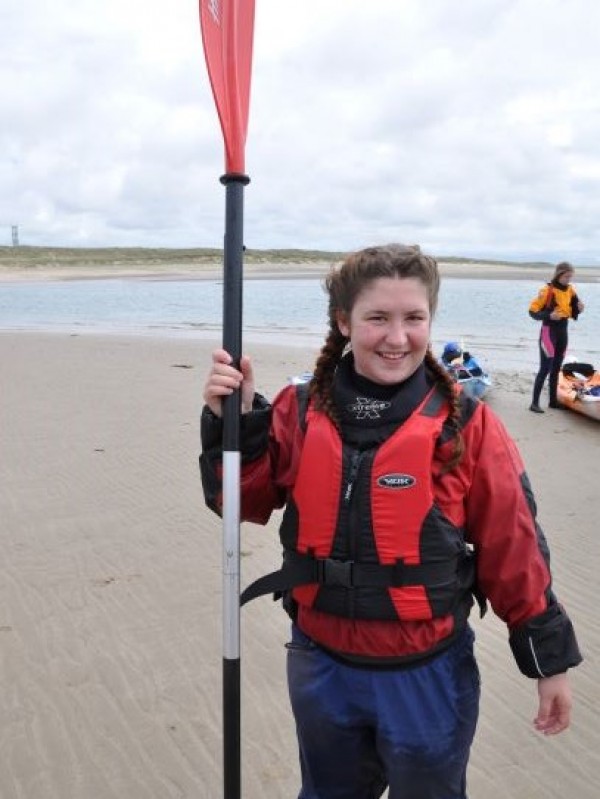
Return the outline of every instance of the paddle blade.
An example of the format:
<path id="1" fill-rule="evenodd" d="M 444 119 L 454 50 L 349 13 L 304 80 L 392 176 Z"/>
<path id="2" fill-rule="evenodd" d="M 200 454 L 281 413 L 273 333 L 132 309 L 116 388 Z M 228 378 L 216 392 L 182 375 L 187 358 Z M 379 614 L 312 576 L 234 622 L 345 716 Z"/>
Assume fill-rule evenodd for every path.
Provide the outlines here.
<path id="1" fill-rule="evenodd" d="M 248 122 L 255 6 L 255 0 L 200 0 L 200 20 L 204 52 L 210 81 L 222 129 L 225 146 L 225 165 L 227 174 L 245 174 L 245 147 Z"/>

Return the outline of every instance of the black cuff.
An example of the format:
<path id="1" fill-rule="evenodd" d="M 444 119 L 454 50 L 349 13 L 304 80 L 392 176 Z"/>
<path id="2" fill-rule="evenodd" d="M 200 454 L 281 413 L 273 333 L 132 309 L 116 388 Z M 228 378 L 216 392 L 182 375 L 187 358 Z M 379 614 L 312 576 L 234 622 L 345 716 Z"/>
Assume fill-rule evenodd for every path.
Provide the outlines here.
<path id="1" fill-rule="evenodd" d="M 240 421 L 240 449 L 243 461 L 251 461 L 263 454 L 267 447 L 271 415 L 271 405 L 261 394 L 255 394 L 253 401 L 253 407 L 250 412 L 242 415 Z M 205 453 L 222 450 L 223 420 L 212 412 L 206 404 L 202 409 L 200 425 L 202 449 Z"/>
<path id="2" fill-rule="evenodd" d="M 271 417 L 271 406 L 266 399 L 259 394 L 255 394 L 252 411 L 246 414 L 242 415 L 240 431 L 242 463 L 253 461 L 262 455 L 267 451 Z"/>
<path id="3" fill-rule="evenodd" d="M 554 604 L 545 612 L 531 619 L 524 624 L 511 631 L 509 639 L 511 648 L 519 669 L 525 676 L 535 678 L 547 677 L 564 672 L 569 668 L 577 666 L 582 660 L 572 623 L 566 613 L 560 605 Z"/>
<path id="4" fill-rule="evenodd" d="M 202 448 L 204 451 L 211 450 L 215 448 L 220 448 L 222 440 L 223 427 L 223 423 L 222 419 L 214 414 L 207 405 L 203 405 L 200 421 L 200 428 Z"/>

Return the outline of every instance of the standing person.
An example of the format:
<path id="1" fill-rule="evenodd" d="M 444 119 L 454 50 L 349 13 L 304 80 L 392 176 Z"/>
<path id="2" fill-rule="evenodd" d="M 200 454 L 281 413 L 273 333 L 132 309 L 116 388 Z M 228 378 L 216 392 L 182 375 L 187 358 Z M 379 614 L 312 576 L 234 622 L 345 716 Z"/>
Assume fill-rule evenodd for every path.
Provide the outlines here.
<path id="1" fill-rule="evenodd" d="M 549 407 L 555 409 L 565 408 L 557 399 L 557 389 L 559 374 L 568 345 L 568 319 L 576 320 L 584 308 L 584 303 L 580 301 L 571 283 L 574 273 L 574 268 L 569 262 L 562 262 L 556 265 L 552 280 L 539 291 L 538 296 L 530 303 L 529 314 L 533 319 L 542 322 L 539 339 L 540 366 L 534 382 L 532 403 L 529 408 L 534 413 L 545 413 L 540 404 L 540 398 L 545 380 L 549 375 Z"/>
<path id="2" fill-rule="evenodd" d="M 221 513 L 222 399 L 236 389 L 241 389 L 241 518 L 264 525 L 274 509 L 285 507 L 280 528 L 283 569 L 254 583 L 241 599 L 275 591 L 292 620 L 287 662 L 289 694 L 296 724 L 302 781 L 299 799 L 377 799 L 389 785 L 389 799 L 465 799 L 468 758 L 478 716 L 480 683 L 468 618 L 475 594 L 482 610 L 487 600 L 508 626 L 511 649 L 522 674 L 537 680 L 539 706 L 533 727 L 547 736 L 562 732 L 570 724 L 571 698 L 567 670 L 582 661 L 571 622 L 553 592 L 547 543 L 537 522 L 533 494 L 516 446 L 489 407 L 464 395 L 433 356 L 429 344 L 439 287 L 437 263 L 414 246 L 393 245 L 367 248 L 349 256 L 325 279 L 329 300 L 329 330 L 309 385 L 284 387 L 272 404 L 254 392 L 253 362 L 245 355 L 235 369 L 227 352 L 217 349 L 204 389 L 201 468 L 206 503 Z"/>

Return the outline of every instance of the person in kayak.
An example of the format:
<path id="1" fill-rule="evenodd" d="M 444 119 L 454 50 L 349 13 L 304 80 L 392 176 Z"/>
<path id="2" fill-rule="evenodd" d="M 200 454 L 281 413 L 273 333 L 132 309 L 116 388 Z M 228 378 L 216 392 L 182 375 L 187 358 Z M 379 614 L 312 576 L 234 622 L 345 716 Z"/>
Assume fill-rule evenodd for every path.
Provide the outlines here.
<path id="1" fill-rule="evenodd" d="M 572 701 L 567 670 L 582 662 L 571 620 L 553 592 L 547 541 L 537 521 L 534 497 L 521 457 L 500 420 L 487 405 L 464 395 L 430 350 L 431 327 L 438 300 L 439 275 L 436 261 L 416 247 L 395 244 L 368 248 L 350 255 L 327 276 L 329 331 L 308 384 L 284 386 L 271 404 L 256 392 L 252 359 L 243 355 L 237 368 L 226 351 L 217 348 L 203 391 L 201 472 L 206 503 L 215 513 L 222 513 L 222 399 L 237 389 L 241 390 L 241 519 L 265 525 L 275 509 L 285 508 L 279 530 L 284 555 L 281 569 L 258 580 L 243 591 L 242 602 L 269 592 L 278 596 L 291 619 L 291 637 L 286 645 L 289 694 L 297 730 L 302 784 L 298 799 L 376 799 L 389 787 L 389 799 L 465 799 L 467 763 L 478 717 L 480 684 L 469 614 L 476 598 L 482 613 L 488 602 L 508 627 L 511 650 L 522 674 L 537 681 L 539 705 L 533 725 L 542 734 L 555 735 L 569 727 Z"/>
<path id="2" fill-rule="evenodd" d="M 571 283 L 574 273 L 574 268 L 569 262 L 560 262 L 556 267 L 551 281 L 540 289 L 535 299 L 530 303 L 529 314 L 534 320 L 542 322 L 539 338 L 539 368 L 534 382 L 532 402 L 528 408 L 535 413 L 545 413 L 540 404 L 541 393 L 547 377 L 549 388 L 549 408 L 560 409 L 564 407 L 558 400 L 557 391 L 559 375 L 568 345 L 568 323 L 570 318 L 576 320 L 584 308 L 584 303 L 579 299 L 575 290 Z"/>

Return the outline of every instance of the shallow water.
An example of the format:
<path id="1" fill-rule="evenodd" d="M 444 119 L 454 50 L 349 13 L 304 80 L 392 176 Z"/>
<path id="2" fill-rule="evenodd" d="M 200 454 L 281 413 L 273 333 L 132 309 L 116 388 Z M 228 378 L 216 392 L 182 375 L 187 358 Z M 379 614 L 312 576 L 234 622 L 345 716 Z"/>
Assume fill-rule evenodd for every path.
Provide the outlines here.
<path id="1" fill-rule="evenodd" d="M 202 280 L 104 279 L 22 283 L 0 283 L 0 329 L 125 333 L 206 337 L 219 336 L 222 322 L 222 282 Z M 540 286 L 538 281 L 483 280 L 446 278 L 442 283 L 438 313 L 433 328 L 433 344 L 438 355 L 446 340 L 458 340 L 490 369 L 514 369 L 534 371 L 537 364 L 537 337 L 539 325 L 529 318 L 526 308 Z M 249 279 L 244 286 L 244 341 L 283 343 L 292 346 L 319 346 L 326 326 L 326 301 L 319 279 Z M 568 357 L 600 364 L 600 284 L 583 284 L 577 289 L 587 308 L 579 321 L 570 325 L 570 344 Z"/>

